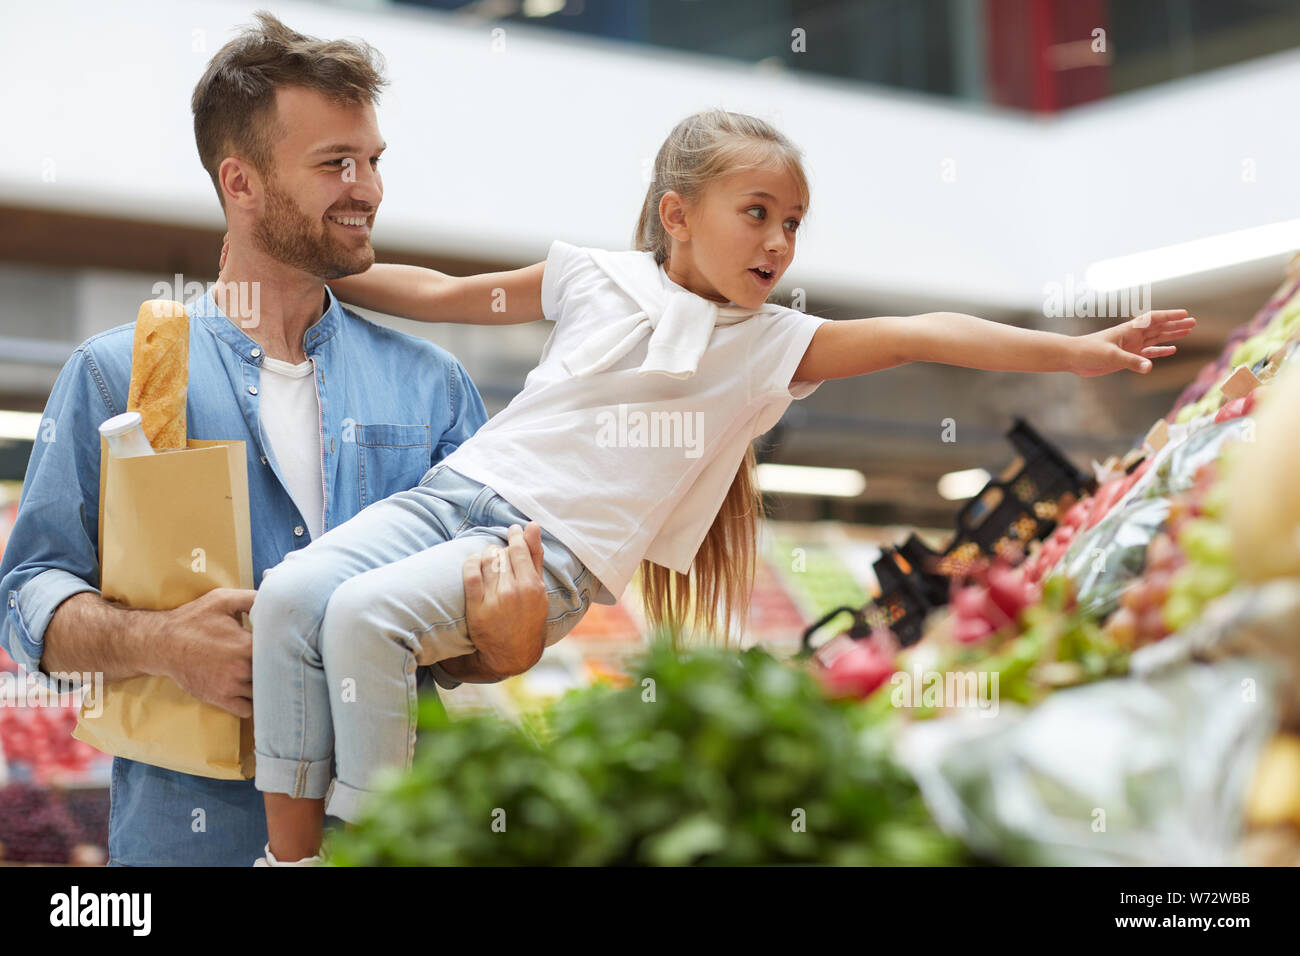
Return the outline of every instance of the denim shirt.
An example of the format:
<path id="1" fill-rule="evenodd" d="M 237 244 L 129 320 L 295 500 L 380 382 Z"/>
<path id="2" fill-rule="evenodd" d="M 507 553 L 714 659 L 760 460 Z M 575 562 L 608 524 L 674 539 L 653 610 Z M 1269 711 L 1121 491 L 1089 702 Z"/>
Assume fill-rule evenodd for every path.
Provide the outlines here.
<path id="1" fill-rule="evenodd" d="M 325 531 L 345 521 L 371 503 L 418 484 L 431 467 L 476 431 L 487 418 L 481 398 L 465 370 L 453 356 L 430 342 L 372 323 L 343 308 L 326 286 L 328 309 L 304 334 L 302 349 L 314 363 L 320 409 Z M 88 338 L 64 365 L 51 392 L 27 468 L 18 512 L 0 567 L 0 595 L 5 602 L 0 632 L 9 655 L 37 679 L 46 628 L 59 604 L 77 592 L 99 592 L 98 527 L 100 444 L 98 425 L 126 410 L 135 322 Z M 189 438 L 246 441 L 254 584 L 289 552 L 307 546 L 306 522 L 291 497 L 259 422 L 259 387 L 263 349 L 216 307 L 210 292 L 186 306 L 190 317 L 187 425 Z M 252 865 L 267 840 L 263 800 L 252 781 L 210 780 L 115 757 L 112 767 L 109 862 L 126 865 Z M 449 687 L 456 683 L 436 668 L 437 681 Z"/>

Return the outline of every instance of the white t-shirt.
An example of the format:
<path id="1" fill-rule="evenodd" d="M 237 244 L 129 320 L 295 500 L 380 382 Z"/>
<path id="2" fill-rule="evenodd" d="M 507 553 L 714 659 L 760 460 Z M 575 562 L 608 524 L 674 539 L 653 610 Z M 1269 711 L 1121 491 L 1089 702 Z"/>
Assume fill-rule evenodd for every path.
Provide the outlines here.
<path id="1" fill-rule="evenodd" d="M 644 340 L 607 369 L 584 378 L 574 378 L 560 360 L 602 323 L 634 314 L 641 309 L 581 248 L 556 240 L 548 253 L 542 284 L 543 314 L 555 323 L 540 360 L 513 401 L 443 461 L 449 468 L 488 486 L 570 548 L 605 587 L 596 602 L 612 605 L 626 587 L 643 557 L 683 573 L 688 572 L 753 439 L 774 426 L 792 400 L 810 395 L 821 382 L 789 383 L 822 319 L 772 304 L 737 324 L 716 326 L 693 376 L 682 379 L 636 372 L 648 349 Z M 659 266 L 658 276 L 676 292 L 682 291 Z M 651 253 L 616 253 L 623 256 L 653 257 Z"/>
<path id="2" fill-rule="evenodd" d="M 297 366 L 265 356 L 261 368 L 259 413 L 263 434 L 293 501 L 303 516 L 312 541 L 322 535 L 324 499 L 322 455 L 321 451 L 319 402 L 314 379 L 314 365 L 311 358 Z"/>

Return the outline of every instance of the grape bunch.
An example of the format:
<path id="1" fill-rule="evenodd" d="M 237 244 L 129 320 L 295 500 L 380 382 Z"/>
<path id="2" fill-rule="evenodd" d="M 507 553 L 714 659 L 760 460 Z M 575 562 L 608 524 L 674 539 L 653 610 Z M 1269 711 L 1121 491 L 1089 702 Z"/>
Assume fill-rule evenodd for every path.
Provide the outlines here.
<path id="1" fill-rule="evenodd" d="M 1173 500 L 1162 531 L 1155 536 L 1148 547 L 1145 573 L 1122 594 L 1120 607 L 1106 623 L 1106 632 L 1120 644 L 1131 648 L 1151 643 L 1185 628 L 1198 618 L 1206 604 L 1230 590 L 1237 581 L 1231 558 L 1229 533 L 1224 522 L 1225 484 L 1219 480 L 1218 462 L 1209 462 L 1199 467 L 1191 487 Z"/>
<path id="2" fill-rule="evenodd" d="M 1186 558 L 1167 532 L 1162 531 L 1157 533 L 1148 546 L 1146 567 L 1143 575 L 1135 581 L 1123 592 L 1119 607 L 1106 623 L 1105 630 L 1119 645 L 1131 649 L 1155 642 L 1171 633 L 1164 620 L 1163 611 L 1173 575 L 1186 563 Z"/>
<path id="3" fill-rule="evenodd" d="M 1171 631 L 1180 631 L 1198 618 L 1206 604 L 1232 589 L 1236 582 L 1236 575 L 1232 562 L 1229 531 L 1221 521 L 1210 519 L 1193 519 L 1186 524 L 1178 541 L 1189 560 L 1171 579 L 1169 595 L 1164 608 L 1164 622 Z"/>

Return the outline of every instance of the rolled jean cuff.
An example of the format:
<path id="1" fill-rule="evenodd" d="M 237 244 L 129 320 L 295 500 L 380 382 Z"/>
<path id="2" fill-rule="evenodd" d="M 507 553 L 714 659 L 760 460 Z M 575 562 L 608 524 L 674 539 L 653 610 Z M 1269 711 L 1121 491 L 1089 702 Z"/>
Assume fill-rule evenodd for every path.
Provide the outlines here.
<path id="1" fill-rule="evenodd" d="M 462 682 L 452 677 L 445 670 L 440 663 L 434 662 L 428 668 L 438 686 L 450 690 L 461 686 Z"/>
<path id="2" fill-rule="evenodd" d="M 325 810 L 326 815 L 340 819 L 348 823 L 357 824 L 360 820 L 364 803 L 371 795 L 371 791 L 358 789 L 334 779 Z"/>
<path id="3" fill-rule="evenodd" d="M 255 786 L 260 792 L 283 793 L 295 798 L 319 799 L 325 797 L 331 780 L 331 760 L 327 758 L 322 760 L 310 761 L 271 757 L 255 752 L 256 771 Z"/>

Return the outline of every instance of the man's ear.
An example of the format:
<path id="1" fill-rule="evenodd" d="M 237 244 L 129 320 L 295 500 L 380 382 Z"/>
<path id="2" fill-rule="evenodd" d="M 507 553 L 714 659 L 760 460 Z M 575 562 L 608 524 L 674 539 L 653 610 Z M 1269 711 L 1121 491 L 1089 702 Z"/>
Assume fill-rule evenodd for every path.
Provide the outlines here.
<path id="1" fill-rule="evenodd" d="M 260 200 L 263 190 L 259 175 L 250 163 L 237 157 L 227 156 L 218 168 L 218 181 L 228 209 L 233 206 L 249 209 L 256 205 Z"/>
<path id="2" fill-rule="evenodd" d="M 664 194 L 659 205 L 659 215 L 664 229 L 673 239 L 683 242 L 690 240 L 690 230 L 686 217 L 687 208 L 684 199 L 675 192 L 669 191 Z"/>

